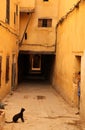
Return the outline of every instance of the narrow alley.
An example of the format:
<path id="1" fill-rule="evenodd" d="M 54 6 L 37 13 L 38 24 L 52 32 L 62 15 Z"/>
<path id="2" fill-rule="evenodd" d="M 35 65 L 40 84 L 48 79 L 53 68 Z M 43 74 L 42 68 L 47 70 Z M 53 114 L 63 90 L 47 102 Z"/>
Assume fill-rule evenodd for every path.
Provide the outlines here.
<path id="1" fill-rule="evenodd" d="M 39 82 L 31 82 L 27 83 L 23 83 L 20 85 L 19 85 L 17 89 L 10 94 L 6 96 L 6 98 L 2 101 L 6 104 L 7 104 L 5 108 L 5 113 L 6 121 L 11 121 L 14 114 L 19 112 L 22 107 L 25 108 L 24 117 L 25 122 L 21 122 L 21 120 L 18 121 L 18 123 L 5 123 L 4 128 L 4 130 L 44 130 L 42 129 L 47 130 L 82 130 L 80 123 L 80 119 L 79 115 L 75 115 L 75 114 L 77 111 L 77 109 L 70 107 L 60 96 L 51 86 L 49 83 Z"/>

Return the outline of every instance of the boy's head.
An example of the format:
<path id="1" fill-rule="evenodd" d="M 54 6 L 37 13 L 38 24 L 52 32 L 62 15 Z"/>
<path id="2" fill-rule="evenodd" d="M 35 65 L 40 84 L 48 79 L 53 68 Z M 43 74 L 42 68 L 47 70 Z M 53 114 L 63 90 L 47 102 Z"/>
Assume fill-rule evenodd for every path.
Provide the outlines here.
<path id="1" fill-rule="evenodd" d="M 79 70 L 78 75 L 80 75 L 80 71 Z"/>

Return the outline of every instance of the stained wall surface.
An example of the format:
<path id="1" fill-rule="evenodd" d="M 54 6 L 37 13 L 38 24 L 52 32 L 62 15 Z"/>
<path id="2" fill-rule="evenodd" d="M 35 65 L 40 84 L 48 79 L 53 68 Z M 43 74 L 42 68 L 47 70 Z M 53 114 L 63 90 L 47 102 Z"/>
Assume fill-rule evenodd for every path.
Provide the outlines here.
<path id="1" fill-rule="evenodd" d="M 24 12 L 24 11 L 20 13 L 20 38 L 22 39 L 25 29 L 25 28 L 27 24 L 28 19 L 29 21 L 29 23 L 26 31 L 27 35 L 27 40 L 23 39 L 22 45 L 20 49 L 21 50 L 36 51 L 40 51 L 55 52 L 55 43 L 56 35 L 56 31 L 55 29 L 58 18 L 57 9 L 58 11 L 58 2 L 55 1 L 57 0 L 42 1 L 44 0 L 36 0 L 35 2 L 34 11 L 32 10 L 34 12 L 30 12 L 28 13 Z M 39 22 L 38 24 L 39 20 L 38 22 L 39 19 L 52 19 L 52 26 L 50 27 L 39 27 Z M 26 1 L 22 1 L 25 2 L 26 4 Z"/>
<path id="2" fill-rule="evenodd" d="M 81 92 L 81 100 L 80 104 L 82 113 L 85 111 L 84 100 L 83 101 L 85 93 L 84 88 L 84 58 L 81 57 L 84 55 L 85 45 L 85 29 L 84 31 L 85 25 L 85 20 L 83 16 L 85 15 L 85 3 L 84 1 L 80 1 L 79 5 L 72 10 L 74 11 L 70 11 L 72 12 L 68 14 L 68 11 L 66 14 L 67 18 L 66 16 L 63 21 L 60 23 L 59 24 L 57 28 L 57 34 L 56 54 L 56 58 L 54 66 L 53 81 L 53 85 L 57 90 L 62 95 L 65 100 L 73 106 L 77 106 L 78 108 L 78 98 L 77 93 L 78 89 L 77 80 L 77 75 L 80 70 L 81 74 L 81 88 L 79 89 L 83 90 Z M 70 3 L 71 2 L 67 2 L 67 7 Z M 83 65 L 81 65 L 82 62 Z M 61 6 L 63 3 L 62 1 L 62 3 Z M 85 118 L 84 115 L 83 117 Z M 82 19 L 83 17 L 83 21 Z M 82 67 L 83 66 L 83 69 Z"/>
<path id="3" fill-rule="evenodd" d="M 19 21 L 18 16 L 19 15 L 15 15 L 16 22 L 14 24 L 14 14 L 16 11 L 16 9 L 17 1 L 14 0 L 10 1 L 10 10 L 9 19 L 9 23 L 7 22 L 6 15 L 6 9 L 7 11 L 6 7 L 7 5 L 6 0 L 3 0 L 3 2 L 1 2 L 0 7 L 0 55 L 1 59 L 0 63 L 1 61 L 0 68 L 0 98 L 3 98 L 10 90 L 11 92 L 11 90 L 13 86 L 12 82 L 13 78 L 12 73 L 13 75 L 12 70 L 12 65 L 15 64 L 15 69 L 17 75 L 17 65 L 18 49 L 18 43 L 17 45 L 18 37 L 18 22 L 19 24 L 18 19 Z M 15 83 L 15 87 L 17 83 L 17 76 L 16 74 Z M 5 74 L 8 73 L 8 79 L 6 82 L 6 77 L 7 75 Z M 8 58 L 7 57 L 9 57 L 8 60 L 9 61 L 5 60 Z M 6 71 L 7 69 L 7 72 Z"/>

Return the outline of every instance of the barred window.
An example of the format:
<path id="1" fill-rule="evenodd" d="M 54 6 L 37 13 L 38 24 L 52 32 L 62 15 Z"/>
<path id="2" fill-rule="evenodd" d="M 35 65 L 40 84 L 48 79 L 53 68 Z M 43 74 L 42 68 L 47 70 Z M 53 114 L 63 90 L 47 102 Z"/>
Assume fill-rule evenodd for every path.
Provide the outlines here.
<path id="1" fill-rule="evenodd" d="M 2 62 L 2 56 L 0 56 L 0 87 L 1 85 L 1 74 Z"/>
<path id="2" fill-rule="evenodd" d="M 9 81 L 9 56 L 7 56 L 6 59 L 6 79 L 5 77 L 6 83 Z"/>
<path id="3" fill-rule="evenodd" d="M 38 19 L 38 27 L 52 27 L 52 19 Z"/>
<path id="4" fill-rule="evenodd" d="M 9 23 L 10 17 L 10 0 L 6 0 L 6 23 L 10 24 Z"/>

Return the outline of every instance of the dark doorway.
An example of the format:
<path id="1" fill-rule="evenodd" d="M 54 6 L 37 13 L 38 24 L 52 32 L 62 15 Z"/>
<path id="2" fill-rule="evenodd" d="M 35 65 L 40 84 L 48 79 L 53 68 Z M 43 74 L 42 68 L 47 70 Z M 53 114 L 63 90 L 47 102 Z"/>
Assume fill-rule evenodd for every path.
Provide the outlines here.
<path id="1" fill-rule="evenodd" d="M 38 80 L 46 80 L 50 81 L 51 75 L 52 77 L 52 72 L 54 63 L 55 55 L 53 54 L 33 54 L 23 53 L 19 53 L 18 62 L 18 83 L 19 83 L 26 81 L 24 82 L 28 81 L 27 82 L 31 80 L 33 81 Z"/>

